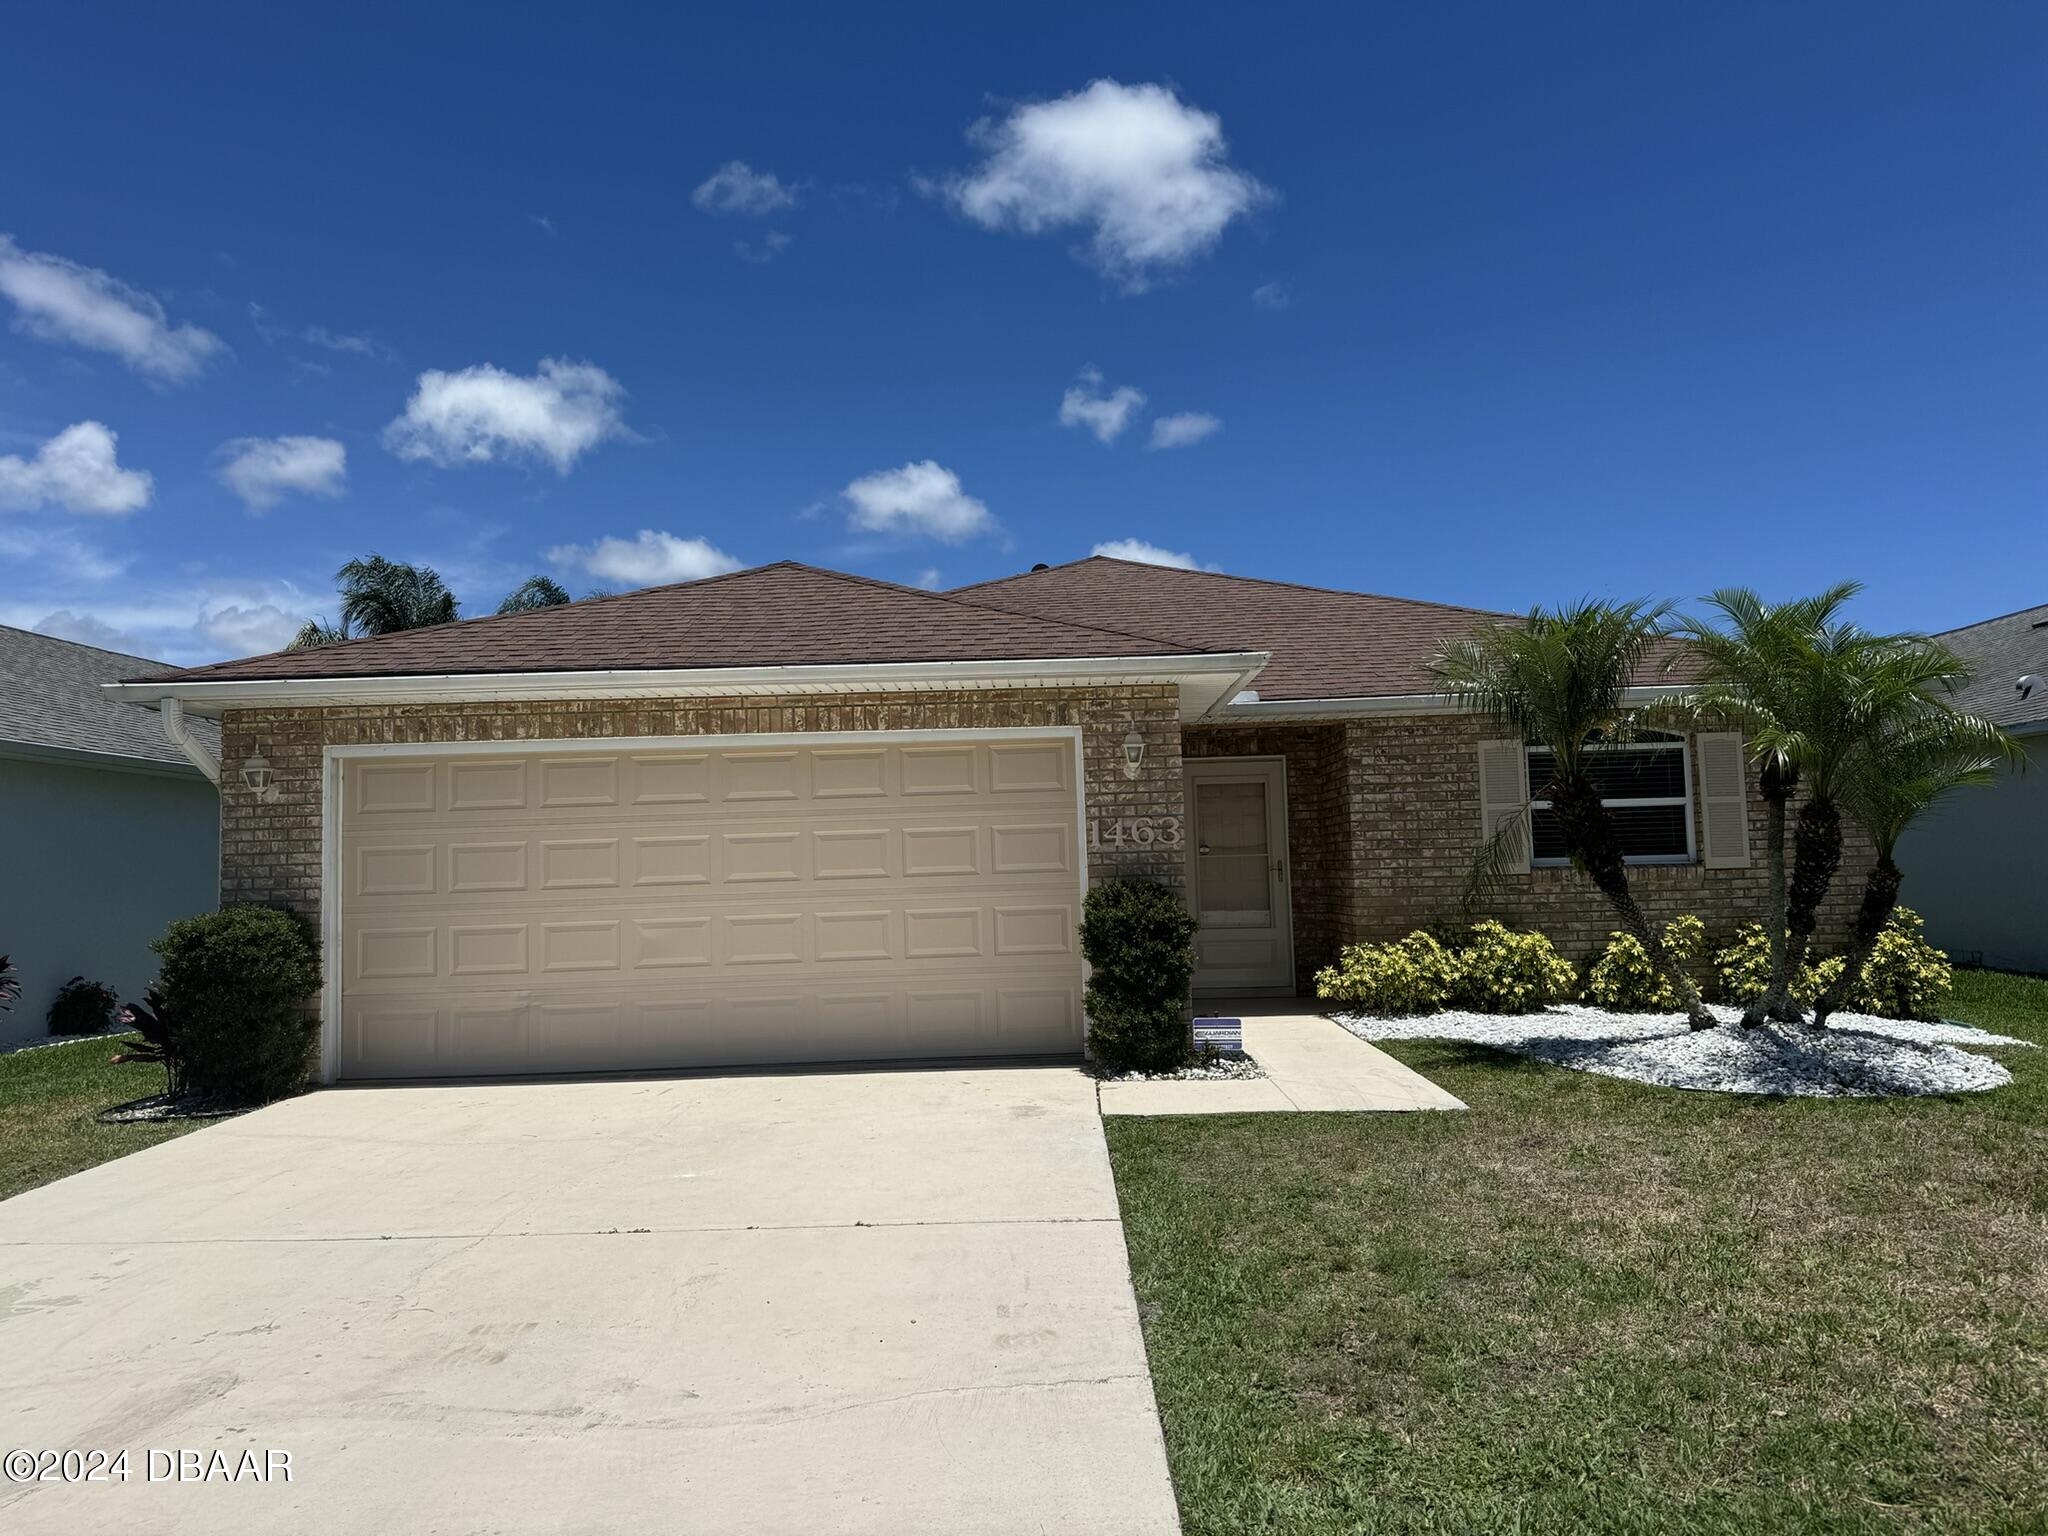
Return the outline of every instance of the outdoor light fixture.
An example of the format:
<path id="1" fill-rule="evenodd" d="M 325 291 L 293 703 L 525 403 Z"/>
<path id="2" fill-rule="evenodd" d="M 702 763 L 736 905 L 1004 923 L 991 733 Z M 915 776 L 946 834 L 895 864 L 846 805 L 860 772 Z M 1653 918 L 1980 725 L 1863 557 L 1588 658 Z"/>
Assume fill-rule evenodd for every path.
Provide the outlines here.
<path id="1" fill-rule="evenodd" d="M 241 771 L 243 781 L 259 802 L 269 803 L 277 800 L 281 793 L 275 785 L 272 765 L 259 747 L 258 751 L 244 762 Z"/>
<path id="2" fill-rule="evenodd" d="M 1122 744 L 1125 778 L 1134 780 L 1139 777 L 1145 754 L 1145 741 L 1134 729 L 1124 737 Z"/>

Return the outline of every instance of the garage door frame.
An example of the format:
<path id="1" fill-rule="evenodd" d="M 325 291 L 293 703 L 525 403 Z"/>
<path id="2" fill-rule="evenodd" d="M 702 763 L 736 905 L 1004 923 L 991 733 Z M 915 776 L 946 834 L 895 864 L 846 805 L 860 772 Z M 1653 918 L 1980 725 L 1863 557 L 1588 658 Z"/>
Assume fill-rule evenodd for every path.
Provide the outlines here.
<path id="1" fill-rule="evenodd" d="M 822 731 L 676 736 L 641 736 L 586 738 L 539 738 L 324 745 L 321 768 L 320 924 L 323 962 L 319 1081 L 331 1085 L 339 1079 L 341 1000 L 341 868 L 342 764 L 350 760 L 416 757 L 494 756 L 596 752 L 695 750 L 786 746 L 809 747 L 873 743 L 901 745 L 955 741 L 1068 741 L 1073 752 L 1078 898 L 1084 902 L 1089 888 L 1087 793 L 1082 729 L 1078 726 L 1000 727 Z M 1081 980 L 1085 986 L 1087 965 L 1081 960 Z"/>

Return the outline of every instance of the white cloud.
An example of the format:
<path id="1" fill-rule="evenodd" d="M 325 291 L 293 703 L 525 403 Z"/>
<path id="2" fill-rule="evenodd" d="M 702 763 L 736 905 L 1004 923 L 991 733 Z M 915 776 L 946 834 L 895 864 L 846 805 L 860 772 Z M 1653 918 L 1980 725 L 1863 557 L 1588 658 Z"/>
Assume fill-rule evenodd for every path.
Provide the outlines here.
<path id="1" fill-rule="evenodd" d="M 305 620 L 274 604 L 265 603 L 251 606 L 230 605 L 202 614 L 198 627 L 204 638 L 232 655 L 251 655 L 279 650 L 288 645 Z"/>
<path id="2" fill-rule="evenodd" d="M 1082 370 L 1076 383 L 1065 392 L 1059 412 L 1059 421 L 1064 426 L 1082 426 L 1093 432 L 1101 443 L 1110 444 L 1125 430 L 1134 414 L 1144 405 L 1146 397 L 1141 390 L 1125 384 L 1107 393 L 1102 391 L 1103 378 L 1099 371 L 1091 367 Z"/>
<path id="3" fill-rule="evenodd" d="M 421 374 L 403 415 L 388 425 L 383 436 L 388 447 L 401 457 L 448 467 L 466 463 L 543 459 L 565 475 L 580 456 L 609 438 L 625 434 L 620 412 L 624 388 L 599 366 L 545 358 L 534 376 L 519 376 L 485 363 L 453 372 L 430 370 Z"/>
<path id="4" fill-rule="evenodd" d="M 693 191 L 691 201 L 702 211 L 716 215 L 764 216 L 794 207 L 797 201 L 796 189 L 782 182 L 770 171 L 755 172 L 745 161 L 732 160 L 723 165 Z"/>
<path id="5" fill-rule="evenodd" d="M 274 320 L 261 304 L 252 302 L 247 306 L 251 323 L 261 339 L 271 344 L 299 342 L 333 352 L 387 360 L 395 358 L 393 350 L 373 336 L 334 332 L 323 326 L 311 324 L 295 330 Z M 301 363 L 309 371 L 328 372 L 323 364 Z"/>
<path id="6" fill-rule="evenodd" d="M 567 544 L 546 549 L 544 557 L 558 566 L 582 570 L 600 579 L 635 587 L 701 579 L 742 568 L 742 563 L 701 538 L 681 538 L 666 532 L 642 529 L 634 540 L 608 536 L 586 546 Z"/>
<path id="7" fill-rule="evenodd" d="M 1219 431 L 1223 428 L 1223 420 L 1211 414 L 1202 412 L 1184 412 L 1158 418 L 1154 420 L 1148 446 L 1154 450 L 1194 445 Z"/>
<path id="8" fill-rule="evenodd" d="M 1272 281 L 1261 285 L 1252 290 L 1251 299 L 1254 305 L 1264 309 L 1277 311 L 1288 307 L 1291 302 L 1291 294 L 1284 282 Z"/>
<path id="9" fill-rule="evenodd" d="M 792 243 L 792 237 L 780 231 L 768 230 L 759 241 L 736 239 L 733 243 L 733 249 L 741 259 L 752 264 L 761 265 L 771 262 Z"/>
<path id="10" fill-rule="evenodd" d="M 253 511 L 272 509 L 287 494 L 339 497 L 344 488 L 346 465 L 345 446 L 337 440 L 311 436 L 288 436 L 273 438 L 238 438 L 223 445 L 221 451 L 226 457 L 218 476 Z"/>
<path id="11" fill-rule="evenodd" d="M 125 654 L 142 654 L 136 638 L 91 615 L 60 609 L 46 615 L 32 626 L 33 632 Z"/>
<path id="12" fill-rule="evenodd" d="M 150 501 L 153 482 L 149 472 L 119 468 L 116 458 L 117 434 L 97 420 L 74 423 L 41 445 L 32 460 L 15 455 L 0 456 L 0 511 L 29 510 L 52 504 L 72 513 L 88 515 L 123 515 L 139 509 Z"/>
<path id="13" fill-rule="evenodd" d="M 134 654 L 186 665 L 277 648 L 289 640 L 303 620 L 331 603 L 331 593 L 314 598 L 288 583 L 224 581 L 206 577 L 152 586 L 146 579 L 124 581 L 112 598 L 103 590 L 85 590 L 64 570 L 53 568 L 37 572 L 35 604 L 0 598 L 0 623 L 35 628 Z"/>
<path id="14" fill-rule="evenodd" d="M 852 505 L 848 521 L 853 528 L 873 532 L 928 536 L 947 543 L 957 543 L 995 528 L 995 520 L 981 501 L 965 494 L 957 474 L 928 459 L 857 478 L 841 492 Z"/>
<path id="15" fill-rule="evenodd" d="M 0 234 L 0 292 L 15 305 L 15 329 L 42 340 L 70 344 L 117 356 L 136 372 L 156 381 L 178 382 L 196 375 L 225 346 L 216 335 L 193 325 L 170 326 L 164 307 L 154 296 L 126 285 L 105 272 L 52 255 L 23 251 L 8 235 Z"/>
<path id="16" fill-rule="evenodd" d="M 22 524 L 0 523 L 0 557 L 16 562 L 32 562 L 43 567 L 33 582 L 40 590 L 104 583 L 124 574 L 132 562 L 132 558 L 111 556 L 73 537 L 68 531 Z"/>
<path id="17" fill-rule="evenodd" d="M 917 574 L 914 584 L 919 588 L 930 591 L 940 590 L 942 583 L 942 573 L 937 567 L 927 567 Z"/>
<path id="18" fill-rule="evenodd" d="M 1273 195 L 1259 181 L 1229 165 L 1219 117 L 1182 103 L 1170 88 L 1152 84 L 1127 86 L 1101 78 L 1075 94 L 1018 107 L 1003 121 L 982 120 L 969 133 L 989 154 L 971 174 L 949 178 L 941 189 L 966 216 L 984 227 L 1034 233 L 1073 225 L 1088 228 L 1093 262 L 1133 291 L 1142 290 L 1155 272 L 1185 264 L 1214 245 L 1230 222 Z"/>
<path id="19" fill-rule="evenodd" d="M 1090 553 L 1096 556 L 1187 570 L 1214 570 L 1219 568 L 1201 563 L 1190 553 L 1171 551 L 1138 539 L 1128 538 L 1096 544 Z"/>

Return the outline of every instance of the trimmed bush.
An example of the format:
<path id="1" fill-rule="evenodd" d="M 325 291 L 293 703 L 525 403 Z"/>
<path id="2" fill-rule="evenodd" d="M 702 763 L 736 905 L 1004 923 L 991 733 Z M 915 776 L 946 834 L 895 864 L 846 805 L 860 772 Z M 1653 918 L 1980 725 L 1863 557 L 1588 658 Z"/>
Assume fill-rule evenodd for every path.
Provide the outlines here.
<path id="1" fill-rule="evenodd" d="M 1531 1012 L 1571 997 L 1576 989 L 1577 973 L 1542 932 L 1512 930 L 1496 920 L 1487 919 L 1474 925 L 1468 942 L 1458 955 L 1457 980 L 1451 1000 L 1458 1006 L 1478 1012 L 1512 1014 Z"/>
<path id="2" fill-rule="evenodd" d="M 1589 970 L 1585 992 L 1586 1001 L 1597 1006 L 1618 1011 L 1671 1012 L 1681 1007 L 1667 979 L 1657 971 L 1645 946 L 1631 934 L 1614 930 L 1605 949 Z M 1705 929 L 1698 917 L 1685 913 L 1664 924 L 1661 937 L 1681 967 L 1690 969 L 1704 947 Z"/>
<path id="3" fill-rule="evenodd" d="M 1179 899 L 1163 886 L 1137 879 L 1119 879 L 1092 888 L 1085 901 L 1080 932 L 1082 952 L 1091 969 L 1084 1001 L 1089 1020 L 1089 1046 L 1096 1061 L 1111 1071 L 1168 1071 L 1191 1061 L 1190 986 L 1196 961 L 1192 942 L 1198 926 Z"/>
<path id="4" fill-rule="evenodd" d="M 225 1106 L 263 1103 L 299 1091 L 312 1068 L 319 1022 L 303 1005 L 320 984 L 319 948 L 304 923 L 285 913 L 254 905 L 237 905 L 175 922 L 151 945 L 162 960 L 159 981 L 161 1005 L 176 1017 L 184 1084 L 196 1096 Z"/>
<path id="5" fill-rule="evenodd" d="M 1770 979 L 1769 940 L 1761 922 L 1749 922 L 1738 927 L 1732 940 L 1713 955 L 1713 969 L 1721 1000 L 1737 1006 L 1745 1006 L 1764 994 Z M 1810 963 L 1794 978 L 1789 992 L 1795 1002 L 1811 1006 L 1829 978 Z"/>
<path id="6" fill-rule="evenodd" d="M 1341 950 L 1336 964 L 1318 971 L 1315 980 L 1318 997 L 1344 1004 L 1348 1010 L 1381 1017 L 1426 1014 L 1442 1009 L 1457 980 L 1457 957 L 1428 932 L 1418 931 L 1395 943 L 1348 945 Z"/>
<path id="7" fill-rule="evenodd" d="M 1926 942 L 1922 936 L 1924 921 L 1912 908 L 1897 907 L 1882 932 L 1860 978 L 1849 987 L 1842 1006 L 1845 1011 L 1896 1019 L 1938 1021 L 1951 998 L 1952 969 L 1945 953 Z M 1845 961 L 1832 957 L 1815 967 L 1823 986 L 1839 975 Z"/>
<path id="8" fill-rule="evenodd" d="M 54 1035 L 88 1035 L 104 1033 L 112 1028 L 118 997 L 111 987 L 75 975 L 60 988 L 46 1015 L 48 1031 Z"/>

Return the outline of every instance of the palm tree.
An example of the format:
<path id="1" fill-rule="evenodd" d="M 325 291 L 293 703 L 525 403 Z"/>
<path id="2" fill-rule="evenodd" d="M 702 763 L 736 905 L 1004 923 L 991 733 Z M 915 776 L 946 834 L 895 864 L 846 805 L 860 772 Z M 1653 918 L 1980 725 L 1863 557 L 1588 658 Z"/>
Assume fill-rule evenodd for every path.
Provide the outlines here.
<path id="1" fill-rule="evenodd" d="M 1878 856 L 1867 878 L 1844 965 L 1814 1004 L 1813 1023 L 1823 1026 L 1857 982 L 1897 904 L 1903 876 L 1893 857 L 1906 827 L 1954 789 L 1992 783 L 2001 763 L 2024 764 L 2024 756 L 2016 742 L 1997 726 L 1977 717 L 1944 707 L 1889 723 L 1861 751 L 1843 786 L 1843 801 L 1873 838 Z"/>
<path id="2" fill-rule="evenodd" d="M 497 608 L 497 613 L 502 614 L 527 611 L 569 603 L 572 599 L 567 591 L 560 583 L 545 575 L 537 574 L 528 579 L 506 597 Z"/>
<path id="3" fill-rule="evenodd" d="M 294 650 L 317 647 L 351 638 L 345 621 L 334 623 L 315 618 L 305 621 L 285 648 Z"/>
<path id="4" fill-rule="evenodd" d="M 1968 665 L 1952 651 L 1927 637 L 1909 634 L 1877 635 L 1845 621 L 1830 621 L 1813 632 L 1810 646 L 1795 655 L 1787 693 L 1792 708 L 1782 746 L 1797 768 L 1808 795 L 1795 821 L 1793 866 L 1788 881 L 1782 970 L 1764 999 L 1767 1016 L 1787 1023 L 1802 1020 L 1805 1011 L 1789 997 L 1790 980 L 1801 972 L 1817 926 L 1819 909 L 1840 866 L 1843 841 L 1840 798 L 1861 757 L 1889 734 L 1945 708 L 1935 691 L 1950 689 L 1969 677 Z"/>
<path id="5" fill-rule="evenodd" d="M 451 622 L 457 617 L 457 602 L 433 568 L 390 561 L 375 553 L 365 559 L 350 560 L 337 573 L 343 627 L 365 636 L 389 634 Z"/>
<path id="6" fill-rule="evenodd" d="M 1771 975 L 1765 991 L 1746 1005 L 1742 1023 L 1752 1028 L 1763 1023 L 1773 1005 L 1788 997 L 1790 972 L 1786 968 L 1787 883 L 1786 832 L 1789 799 L 1799 784 L 1806 708 L 1802 693 L 1816 636 L 1836 621 L 1840 608 L 1861 589 L 1858 583 L 1844 581 L 1810 597 L 1771 605 L 1747 588 L 1721 588 L 1704 599 L 1719 616 L 1712 623 L 1690 618 L 1672 630 L 1685 644 L 1669 661 L 1696 659 L 1701 665 L 1701 681 L 1671 713 L 1687 716 L 1692 724 L 1734 725 L 1742 730 L 1766 808 L 1766 930 L 1770 947 Z"/>
<path id="7" fill-rule="evenodd" d="M 458 617 L 457 601 L 433 568 L 390 561 L 374 553 L 367 558 L 348 561 L 335 573 L 341 599 L 339 620 L 331 624 L 319 619 L 306 621 L 291 643 L 292 650 L 323 645 L 356 637 L 388 634 L 451 622 Z"/>
<path id="8" fill-rule="evenodd" d="M 1552 804 L 1570 859 L 1596 886 L 1672 988 L 1694 1029 L 1714 1027 L 1691 977 L 1676 960 L 1631 893 L 1618 830 L 1591 774 L 1590 744 L 1627 739 L 1634 723 L 1624 697 L 1662 640 L 1669 605 L 1599 603 L 1589 600 L 1557 610 L 1534 609 L 1523 623 L 1501 623 L 1441 645 L 1431 665 L 1449 695 L 1464 708 L 1491 718 L 1520 739 L 1548 747 L 1554 767 L 1552 781 L 1538 793 Z M 1511 840 L 1519 852 L 1523 820 L 1508 823 L 1481 860 L 1498 859 Z"/>

